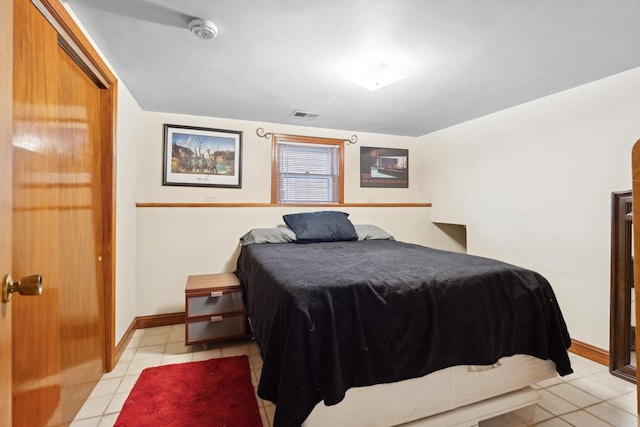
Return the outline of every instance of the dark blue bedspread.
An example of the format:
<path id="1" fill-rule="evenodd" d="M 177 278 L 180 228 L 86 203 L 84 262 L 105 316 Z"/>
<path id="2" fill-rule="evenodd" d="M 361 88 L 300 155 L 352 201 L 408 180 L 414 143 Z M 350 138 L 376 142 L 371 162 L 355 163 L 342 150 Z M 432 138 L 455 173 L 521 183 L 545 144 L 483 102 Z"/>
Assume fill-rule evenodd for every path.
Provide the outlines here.
<path id="1" fill-rule="evenodd" d="M 559 375 L 572 373 L 567 351 L 571 340 L 553 291 L 547 280 L 538 273 L 491 259 L 439 250 L 390 240 L 367 240 L 358 242 L 253 244 L 242 247 L 236 273 L 242 285 L 249 318 L 264 361 L 258 391 L 259 396 L 276 404 L 275 426 L 280 427 L 300 425 L 318 402 L 324 401 L 328 406 L 340 402 L 348 388 L 402 380 L 420 376 L 455 365 L 488 365 L 507 355 L 524 354 L 554 361 Z"/>

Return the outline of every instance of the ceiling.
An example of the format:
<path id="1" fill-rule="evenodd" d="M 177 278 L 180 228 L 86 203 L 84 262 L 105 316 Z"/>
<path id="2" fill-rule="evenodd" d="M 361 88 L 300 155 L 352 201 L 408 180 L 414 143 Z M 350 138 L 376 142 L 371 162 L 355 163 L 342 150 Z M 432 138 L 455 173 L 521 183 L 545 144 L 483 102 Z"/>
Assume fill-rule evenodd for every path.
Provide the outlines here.
<path id="1" fill-rule="evenodd" d="M 418 136 L 640 66 L 640 1 L 636 0 L 367 0 L 266 0 L 70 0 L 66 1 L 143 110 L 397 135 Z M 405 79 L 376 91 L 368 91 L 346 80 L 348 76 L 379 60 L 405 75 Z M 195 18 L 209 19 L 216 24 L 219 33 L 214 40 L 202 40 L 189 32 L 188 23 Z M 290 116 L 296 110 L 320 114 L 314 118 L 297 118 Z"/>

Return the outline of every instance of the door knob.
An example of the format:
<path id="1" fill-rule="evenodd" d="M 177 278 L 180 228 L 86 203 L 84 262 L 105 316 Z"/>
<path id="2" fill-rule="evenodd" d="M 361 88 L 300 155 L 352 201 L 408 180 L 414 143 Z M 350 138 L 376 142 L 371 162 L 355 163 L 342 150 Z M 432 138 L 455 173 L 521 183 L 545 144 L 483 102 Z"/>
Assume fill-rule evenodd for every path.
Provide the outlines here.
<path id="1" fill-rule="evenodd" d="M 2 301 L 6 302 L 10 301 L 12 292 L 17 292 L 21 295 L 40 295 L 42 292 L 42 276 L 38 274 L 24 277 L 20 281 L 16 282 L 13 281 L 10 275 L 6 275 L 5 279 L 2 286 Z"/>

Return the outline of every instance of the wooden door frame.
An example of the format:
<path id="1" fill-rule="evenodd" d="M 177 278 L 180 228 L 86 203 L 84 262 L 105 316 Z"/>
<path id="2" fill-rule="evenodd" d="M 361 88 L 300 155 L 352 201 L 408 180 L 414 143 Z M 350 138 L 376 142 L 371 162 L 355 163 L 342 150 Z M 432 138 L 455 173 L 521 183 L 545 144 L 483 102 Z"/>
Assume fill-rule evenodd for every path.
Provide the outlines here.
<path id="1" fill-rule="evenodd" d="M 12 158 L 13 82 L 13 48 L 13 1 L 0 1 L 0 58 L 4 58 L 0 63 L 0 231 L 0 280 L 4 279 L 6 274 L 11 274 L 12 262 Z M 12 304 L 0 301 L 0 405 L 3 409 L 0 413 L 0 426 L 10 426 L 12 422 Z"/>
<path id="2" fill-rule="evenodd" d="M 110 372 L 115 366 L 115 258 L 116 174 L 116 149 L 117 79 L 69 13 L 59 0 L 30 0 L 58 32 L 58 41 L 63 48 L 96 84 L 100 89 L 101 132 L 100 139 L 102 166 L 101 172 L 102 180 L 102 254 L 95 254 L 102 256 L 104 289 L 105 337 L 105 369 Z"/>

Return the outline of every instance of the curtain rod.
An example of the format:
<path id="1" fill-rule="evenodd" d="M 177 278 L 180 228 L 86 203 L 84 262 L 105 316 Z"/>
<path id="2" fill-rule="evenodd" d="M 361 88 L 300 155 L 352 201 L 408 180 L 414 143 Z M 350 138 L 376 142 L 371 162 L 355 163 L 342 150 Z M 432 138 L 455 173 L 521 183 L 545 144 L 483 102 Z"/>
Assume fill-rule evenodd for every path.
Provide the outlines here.
<path id="1" fill-rule="evenodd" d="M 260 127 L 256 129 L 256 134 L 260 137 L 267 139 L 271 139 L 273 135 L 277 135 L 276 133 L 270 132 L 265 132 L 265 130 L 261 127 Z M 349 139 L 343 139 L 344 142 L 350 145 L 355 144 L 358 142 L 358 138 L 356 135 L 352 135 Z"/>

